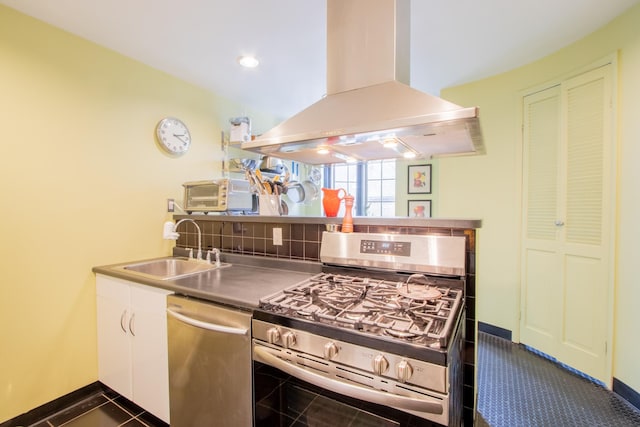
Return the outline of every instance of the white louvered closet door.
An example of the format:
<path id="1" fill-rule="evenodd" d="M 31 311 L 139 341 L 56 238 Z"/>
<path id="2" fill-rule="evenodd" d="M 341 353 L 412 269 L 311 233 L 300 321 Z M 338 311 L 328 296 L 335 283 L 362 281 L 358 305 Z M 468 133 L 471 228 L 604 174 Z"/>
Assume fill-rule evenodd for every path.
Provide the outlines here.
<path id="1" fill-rule="evenodd" d="M 523 201 L 523 231 L 521 317 L 521 342 L 550 355 L 562 362 L 608 384 L 611 376 L 611 357 L 608 353 L 612 317 L 610 296 L 613 282 L 611 259 L 613 191 L 613 140 L 611 126 L 611 65 L 607 65 L 524 98 Z"/>

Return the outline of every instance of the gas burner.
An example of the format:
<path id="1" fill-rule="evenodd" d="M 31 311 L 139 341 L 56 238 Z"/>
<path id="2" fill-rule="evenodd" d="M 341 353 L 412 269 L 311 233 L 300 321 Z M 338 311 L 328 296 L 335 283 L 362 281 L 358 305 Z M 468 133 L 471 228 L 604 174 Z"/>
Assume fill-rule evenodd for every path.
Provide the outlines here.
<path id="1" fill-rule="evenodd" d="M 351 320 L 356 321 L 362 320 L 365 316 L 366 313 L 359 313 L 351 312 L 347 312 L 343 314 L 347 319 Z"/>
<path id="2" fill-rule="evenodd" d="M 313 316 L 314 311 L 311 311 L 297 310 L 296 313 L 301 316 L 305 317 L 309 317 L 309 318 Z"/>
<path id="3" fill-rule="evenodd" d="M 398 288 L 397 293 L 402 296 L 409 299 L 418 300 L 429 301 L 438 299 L 442 297 L 441 291 L 436 288 L 431 287 L 422 285 L 413 285 L 405 284 Z"/>
<path id="4" fill-rule="evenodd" d="M 397 282 L 379 279 L 327 273 L 320 273 L 311 278 L 282 292 L 261 300 L 261 308 L 275 313 L 362 332 L 391 339 L 423 344 L 431 347 L 439 345 L 446 346 L 448 336 L 462 306 L 462 286 L 453 286 L 457 279 L 425 277 L 421 274 L 411 275 L 407 281 Z"/>
<path id="5" fill-rule="evenodd" d="M 386 329 L 382 331 L 385 334 L 393 337 L 411 341 L 417 340 L 417 339 L 421 338 L 421 334 L 417 334 L 399 331 L 391 329 Z"/>

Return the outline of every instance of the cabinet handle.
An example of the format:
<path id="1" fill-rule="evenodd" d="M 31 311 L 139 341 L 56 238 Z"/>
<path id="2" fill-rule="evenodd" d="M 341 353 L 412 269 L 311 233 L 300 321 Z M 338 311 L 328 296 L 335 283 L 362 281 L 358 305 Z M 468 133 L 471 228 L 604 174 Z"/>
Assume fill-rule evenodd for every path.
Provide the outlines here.
<path id="1" fill-rule="evenodd" d="M 125 328 L 124 322 L 127 312 L 126 308 L 122 313 L 121 315 L 120 324 L 121 328 L 126 335 L 127 331 Z"/>
<path id="2" fill-rule="evenodd" d="M 134 326 L 135 313 L 133 313 L 130 318 L 129 321 L 129 331 L 131 332 L 132 336 L 136 336 L 134 330 Z"/>
<path id="3" fill-rule="evenodd" d="M 559 227 L 564 226 L 565 222 L 561 220 L 557 220 L 554 222 L 554 226 L 555 225 Z"/>

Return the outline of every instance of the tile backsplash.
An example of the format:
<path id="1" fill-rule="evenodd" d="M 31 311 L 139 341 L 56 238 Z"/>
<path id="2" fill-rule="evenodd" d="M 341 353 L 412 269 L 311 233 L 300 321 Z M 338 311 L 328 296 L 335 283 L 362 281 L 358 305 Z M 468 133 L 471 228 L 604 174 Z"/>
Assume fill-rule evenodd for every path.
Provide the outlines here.
<path id="1" fill-rule="evenodd" d="M 305 224 L 297 223 L 289 224 L 264 222 L 220 221 L 203 220 L 198 222 L 202 232 L 202 247 L 203 251 L 218 247 L 222 252 L 309 261 L 319 261 L 320 244 L 323 232 L 327 227 L 323 224 Z M 380 225 L 356 225 L 353 232 L 408 234 L 464 235 L 473 238 L 473 230 L 468 230 L 448 228 L 426 227 L 415 227 Z M 177 242 L 177 247 L 184 248 L 197 248 L 197 231 L 193 224 L 186 222 L 180 228 L 180 237 Z M 281 228 L 282 245 L 274 245 L 273 228 Z M 476 243 L 467 239 L 470 244 Z"/>
<path id="2" fill-rule="evenodd" d="M 319 261 L 319 251 L 322 231 L 326 228 L 322 224 L 281 224 L 250 222 L 215 222 L 203 221 L 198 223 L 202 231 L 202 246 L 204 251 L 214 248 L 219 248 L 222 252 L 289 259 L 312 261 Z M 177 247 L 188 248 L 197 248 L 197 232 L 193 224 L 185 223 L 177 243 Z M 273 228 L 281 228 L 282 245 L 273 245 Z"/>

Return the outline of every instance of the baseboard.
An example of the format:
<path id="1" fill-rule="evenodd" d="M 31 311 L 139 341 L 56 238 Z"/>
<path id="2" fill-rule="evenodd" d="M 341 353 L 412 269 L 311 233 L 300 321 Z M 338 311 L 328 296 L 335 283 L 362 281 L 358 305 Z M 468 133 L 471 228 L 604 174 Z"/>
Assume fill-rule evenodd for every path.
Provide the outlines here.
<path id="1" fill-rule="evenodd" d="M 614 377 L 613 380 L 613 391 L 626 400 L 635 407 L 640 410 L 640 394 L 632 388 L 627 385 Z"/>
<path id="2" fill-rule="evenodd" d="M 481 332 L 487 333 L 507 340 L 512 341 L 512 331 L 482 322 L 478 321 L 478 330 Z"/>
<path id="3" fill-rule="evenodd" d="M 63 409 L 106 389 L 100 382 L 95 382 L 58 398 L 7 421 L 0 423 L 0 427 L 14 427 L 30 425 L 49 417 Z"/>

